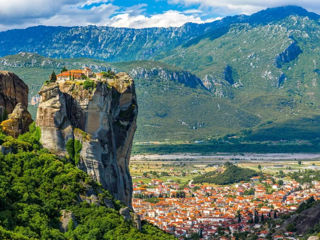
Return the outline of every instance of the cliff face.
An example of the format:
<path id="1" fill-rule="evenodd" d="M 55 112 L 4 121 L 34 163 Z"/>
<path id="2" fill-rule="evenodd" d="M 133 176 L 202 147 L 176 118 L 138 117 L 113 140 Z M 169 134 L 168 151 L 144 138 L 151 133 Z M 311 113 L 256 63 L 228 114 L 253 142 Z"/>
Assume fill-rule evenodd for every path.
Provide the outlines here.
<path id="1" fill-rule="evenodd" d="M 110 191 L 116 199 L 120 200 L 131 207 L 132 181 L 128 167 L 133 138 L 136 128 L 136 120 L 138 111 L 135 90 L 133 81 L 126 73 L 119 73 L 114 80 L 96 82 L 94 87 L 87 89 L 83 86 L 83 81 L 68 81 L 61 83 L 53 83 L 43 86 L 40 92 L 41 99 L 37 115 L 37 124 L 41 129 L 41 142 L 43 146 L 58 154 L 70 154 L 70 147 L 74 147 L 72 155 L 78 167 L 86 172 L 95 180 L 101 183 L 104 188 Z"/>
<path id="2" fill-rule="evenodd" d="M 28 87 L 18 76 L 13 73 L 5 71 L 0 71 L 0 121 L 2 121 L 0 125 L 1 130 L 7 134 L 11 136 L 15 137 L 28 131 L 29 126 L 32 122 L 31 116 L 27 109 L 28 103 Z"/>
<path id="3" fill-rule="evenodd" d="M 8 117 L 8 119 L 1 122 L 0 126 L 3 132 L 15 138 L 29 130 L 29 126 L 33 121 L 31 115 L 28 111 L 26 107 L 20 103 L 18 103 L 11 114 Z"/>
<path id="4" fill-rule="evenodd" d="M 0 105 L 3 109 L 4 110 L 5 109 L 7 113 L 8 114 L 12 113 L 15 107 L 18 103 L 20 103 L 25 107 L 29 106 L 28 105 L 28 87 L 18 76 L 13 73 L 5 71 L 0 71 Z"/>

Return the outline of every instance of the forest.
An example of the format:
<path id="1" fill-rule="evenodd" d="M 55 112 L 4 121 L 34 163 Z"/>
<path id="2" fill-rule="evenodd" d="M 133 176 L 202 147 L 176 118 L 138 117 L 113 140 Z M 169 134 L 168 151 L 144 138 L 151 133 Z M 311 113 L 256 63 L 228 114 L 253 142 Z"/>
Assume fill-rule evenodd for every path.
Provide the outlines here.
<path id="1" fill-rule="evenodd" d="M 87 174 L 76 167 L 73 159 L 69 157 L 58 157 L 42 147 L 39 141 L 41 134 L 40 130 L 34 123 L 30 125 L 30 131 L 20 136 L 16 139 L 6 135 L 1 132 L 0 137 L 1 150 L 0 157 L 0 239 L 14 239 L 18 240 L 33 239 L 71 239 L 75 240 L 112 239 L 161 239 L 165 240 L 174 238 L 148 223 L 143 222 L 141 232 L 136 228 L 131 220 L 126 220 L 119 213 L 119 209 L 125 206 L 115 199 L 97 183 L 92 180 Z M 66 232 L 60 230 L 61 210 L 73 212 L 74 219 L 69 222 Z M 106 207 L 105 201 L 109 201 L 114 207 Z M 95 201 L 88 201 L 94 197 L 87 192 L 94 192 Z"/>

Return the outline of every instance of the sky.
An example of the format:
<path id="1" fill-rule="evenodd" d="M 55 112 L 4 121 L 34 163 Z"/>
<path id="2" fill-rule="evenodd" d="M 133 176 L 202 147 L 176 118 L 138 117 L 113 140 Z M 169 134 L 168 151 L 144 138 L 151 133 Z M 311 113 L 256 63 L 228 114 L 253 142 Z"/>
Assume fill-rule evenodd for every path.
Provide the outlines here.
<path id="1" fill-rule="evenodd" d="M 188 22 L 200 23 L 211 22 L 230 15 L 245 14 L 251 14 L 266 8 L 288 5 L 297 5 L 305 8 L 310 11 L 320 13 L 320 0 L 0 0 L 0 31 L 18 28 L 23 28 L 40 25 L 57 26 L 82 26 L 91 25 L 121 27 L 139 28 L 156 27 L 178 27 Z"/>

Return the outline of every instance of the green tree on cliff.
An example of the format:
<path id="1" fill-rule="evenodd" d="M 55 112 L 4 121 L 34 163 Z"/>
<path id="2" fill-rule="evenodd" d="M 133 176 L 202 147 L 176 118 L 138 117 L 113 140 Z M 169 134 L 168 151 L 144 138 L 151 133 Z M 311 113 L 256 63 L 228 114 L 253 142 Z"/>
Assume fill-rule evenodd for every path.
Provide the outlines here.
<path id="1" fill-rule="evenodd" d="M 57 77 L 54 71 L 53 71 L 51 75 L 50 76 L 50 82 L 56 82 L 57 78 Z"/>
<path id="2" fill-rule="evenodd" d="M 61 71 L 61 73 L 66 72 L 69 70 L 64 66 Z"/>

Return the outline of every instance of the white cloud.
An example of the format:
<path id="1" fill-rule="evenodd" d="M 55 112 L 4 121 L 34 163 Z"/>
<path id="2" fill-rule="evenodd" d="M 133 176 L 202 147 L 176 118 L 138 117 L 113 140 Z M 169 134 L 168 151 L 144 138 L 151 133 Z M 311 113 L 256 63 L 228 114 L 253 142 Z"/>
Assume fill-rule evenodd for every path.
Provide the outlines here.
<path id="1" fill-rule="evenodd" d="M 36 25 L 65 26 L 84 26 L 89 24 L 102 26 L 127 27 L 137 28 L 181 26 L 187 22 L 202 23 L 217 20 L 216 18 L 212 18 L 212 16 L 223 16 L 242 13 L 249 14 L 258 11 L 267 7 L 273 7 L 281 5 L 299 5 L 306 8 L 311 11 L 320 12 L 320 5 L 317 0 L 267 0 L 263 1 L 259 0 L 165 0 L 170 3 L 175 4 L 182 4 L 190 6 L 181 11 L 171 10 L 161 13 L 151 15 L 146 15 L 147 4 L 137 4 L 130 7 L 122 8 L 116 5 L 117 0 L 0 0 L 0 30 L 16 28 L 23 28 Z"/>
<path id="2" fill-rule="evenodd" d="M 55 13 L 60 11 L 65 5 L 76 4 L 80 1 L 76 0 L 20 0 L 0 0 L 0 22 L 3 23 L 7 22 L 10 23 L 17 23 L 21 22 L 26 19 L 32 19 L 36 18 L 49 17 L 55 15 Z"/>
<path id="3" fill-rule="evenodd" d="M 158 27 L 178 27 L 188 22 L 203 23 L 208 21 L 203 21 L 200 17 L 202 11 L 195 9 L 182 12 L 170 10 L 163 13 L 146 16 L 145 13 L 146 4 L 139 4 L 123 9 L 113 4 L 114 0 L 25 0 L 0 0 L 0 30 L 4 30 L 16 28 L 24 28 L 37 25 L 58 26 L 82 26 L 91 25 L 121 27 L 139 28 Z"/>
<path id="4" fill-rule="evenodd" d="M 92 6 L 90 5 L 96 4 L 100 4 L 107 3 L 110 1 L 95 0 L 87 0 L 86 2 L 81 5 L 81 7 Z"/>
<path id="5" fill-rule="evenodd" d="M 162 14 L 158 14 L 147 17 L 143 15 L 131 15 L 127 13 L 117 15 L 112 18 L 110 25 L 114 27 L 119 27 L 138 28 L 161 27 L 167 27 L 169 26 L 174 27 L 178 27 L 188 22 L 201 23 L 205 22 L 199 17 L 194 16 L 190 15 L 186 15 L 180 12 L 171 10 Z"/>
<path id="6" fill-rule="evenodd" d="M 215 13 L 220 13 L 221 15 L 234 14 L 250 14 L 269 7 L 274 7 L 286 5 L 295 5 L 300 6 L 306 8 L 311 11 L 320 12 L 320 5 L 319 0 L 267 0 L 263 1 L 259 0 L 168 0 L 169 3 L 176 4 L 183 4 L 187 5 L 199 4 L 201 8 L 205 8 L 212 7 Z"/>
<path id="7" fill-rule="evenodd" d="M 75 26 L 98 25 L 106 25 L 110 22 L 110 18 L 113 13 L 119 8 L 111 4 L 102 4 L 102 5 L 88 9 L 84 9 L 78 8 L 73 6 L 73 7 L 66 8 L 62 10 L 57 14 L 50 18 L 41 20 L 41 24 L 45 25 L 54 26 Z"/>
<path id="8" fill-rule="evenodd" d="M 37 25 L 60 26 L 83 26 L 92 24 L 93 25 L 104 25 L 110 21 L 111 15 L 115 13 L 119 8 L 106 1 L 89 0 L 28 0 L 28 2 L 24 0 L 13 0 L 2 2 L 5 0 L 0 0 L 0 30 L 5 30 L 15 28 L 23 28 Z M 97 6 L 91 5 L 96 3 L 100 3 Z M 15 4 L 18 8 L 14 8 Z"/>

